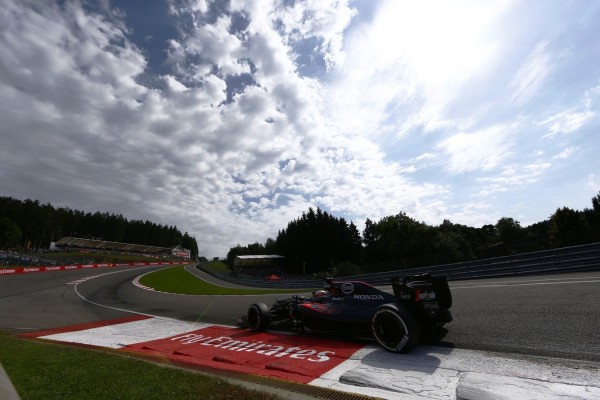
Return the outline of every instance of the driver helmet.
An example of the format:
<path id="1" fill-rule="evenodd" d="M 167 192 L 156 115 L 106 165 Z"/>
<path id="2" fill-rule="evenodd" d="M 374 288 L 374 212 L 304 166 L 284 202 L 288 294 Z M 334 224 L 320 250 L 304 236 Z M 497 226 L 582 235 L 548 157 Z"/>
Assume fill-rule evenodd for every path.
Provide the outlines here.
<path id="1" fill-rule="evenodd" d="M 322 297 L 328 295 L 328 292 L 325 290 L 319 290 L 314 293 L 314 297 Z"/>

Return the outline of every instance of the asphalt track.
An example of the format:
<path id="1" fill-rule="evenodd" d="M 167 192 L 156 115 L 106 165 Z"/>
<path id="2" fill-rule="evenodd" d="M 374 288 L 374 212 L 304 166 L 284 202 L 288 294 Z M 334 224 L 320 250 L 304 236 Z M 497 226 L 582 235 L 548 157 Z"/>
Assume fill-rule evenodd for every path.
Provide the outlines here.
<path id="1" fill-rule="evenodd" d="M 600 272 L 461 281 L 450 282 L 454 303 L 452 309 L 454 319 L 440 345 L 451 347 L 537 356 L 556 357 L 573 360 L 600 361 Z M 0 276 L 0 330 L 23 333 L 128 316 L 127 311 L 193 321 L 233 325 L 239 315 L 243 314 L 250 303 L 259 301 L 269 304 L 282 295 L 238 296 L 190 296 L 161 293 L 141 289 L 132 283 L 136 276 L 165 267 L 138 267 L 127 269 L 103 269 L 62 271 Z M 216 281 L 211 276 L 207 280 Z M 190 274 L 190 279 L 197 279 Z"/>

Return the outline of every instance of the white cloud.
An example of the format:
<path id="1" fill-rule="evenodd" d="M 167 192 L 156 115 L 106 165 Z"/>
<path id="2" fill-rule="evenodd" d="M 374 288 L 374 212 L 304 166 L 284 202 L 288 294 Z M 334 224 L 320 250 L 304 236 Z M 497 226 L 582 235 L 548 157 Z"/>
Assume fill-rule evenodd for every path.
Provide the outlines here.
<path id="1" fill-rule="evenodd" d="M 345 54 L 342 49 L 343 43 L 343 33 L 356 13 L 355 9 L 349 7 L 349 0 L 301 0 L 293 3 L 291 7 L 276 7 L 273 13 L 274 19 L 282 24 L 282 29 L 288 40 L 288 44 L 292 45 L 301 40 L 316 37 L 322 40 L 317 49 L 322 55 L 327 69 L 337 68 L 343 64 L 345 58 Z"/>
<path id="2" fill-rule="evenodd" d="M 493 2 L 483 6 L 465 2 L 439 2 L 431 1 L 409 2 L 387 1 L 382 3 L 369 23 L 361 25 L 350 32 L 344 47 L 347 54 L 340 79 L 330 87 L 329 105 L 334 124 L 343 132 L 356 132 L 374 137 L 391 134 L 402 137 L 416 127 L 424 127 L 427 132 L 455 127 L 465 127 L 465 122 L 447 119 L 445 108 L 457 98 L 463 85 L 475 76 L 485 73 L 499 56 L 497 43 L 489 35 L 488 28 L 509 6 L 509 2 Z"/>
<path id="3" fill-rule="evenodd" d="M 502 172 L 495 176 L 491 177 L 485 177 L 477 178 L 477 181 L 485 185 L 484 188 L 479 191 L 478 196 L 485 197 L 497 193 L 506 192 L 520 186 L 529 185 L 539 181 L 544 171 L 548 170 L 552 164 L 545 162 L 535 162 L 528 164 L 521 164 L 509 165 L 503 168 Z"/>
<path id="4" fill-rule="evenodd" d="M 169 61 L 184 75 L 191 79 L 201 80 L 203 76 L 212 74 L 214 65 L 223 75 L 237 75 L 250 72 L 250 66 L 244 61 L 245 53 L 242 43 L 238 37 L 230 33 L 231 20 L 229 16 L 222 16 L 213 24 L 194 25 L 194 29 L 190 31 L 181 42 L 170 41 Z M 195 60 L 191 63 L 189 59 Z"/>
<path id="5" fill-rule="evenodd" d="M 441 151 L 448 157 L 445 168 L 452 173 L 461 173 L 470 171 L 485 170 L 493 169 L 497 167 L 513 153 L 514 141 L 513 135 L 517 126 L 502 125 L 498 125 L 477 132 L 469 133 L 458 133 L 444 140 L 435 147 Z"/>
<path id="6" fill-rule="evenodd" d="M 597 112 L 589 111 L 580 112 L 566 111 L 555 115 L 541 122 L 542 125 L 548 126 L 549 132 L 544 137 L 551 137 L 560 134 L 569 134 L 575 132 L 595 117 L 596 113 Z"/>
<path id="7" fill-rule="evenodd" d="M 596 194 L 600 193 L 600 175 L 593 173 L 592 174 L 588 174 L 587 179 L 586 186 L 589 190 L 597 192 L 596 193 Z"/>
<path id="8" fill-rule="evenodd" d="M 284 39 L 274 30 L 264 11 L 252 4 L 248 11 L 249 25 L 246 40 L 228 33 L 229 19 L 222 16 L 213 24 L 196 25 L 183 39 L 170 45 L 174 74 L 160 77 L 165 87 L 152 89 L 136 83 L 136 77 L 147 68 L 142 52 L 125 40 L 122 32 L 98 14 L 86 13 L 78 6 L 42 6 L 37 10 L 12 3 L 4 11 L 22 26 L 1 30 L 3 41 L 0 98 L 7 107 L 2 111 L 11 140 L 3 149 L 27 148 L 34 162 L 1 152 L 9 166 L 1 175 L 16 173 L 17 180 L 35 186 L 42 201 L 91 211 L 104 210 L 122 213 L 129 218 L 150 219 L 179 226 L 197 236 L 201 251 L 223 253 L 236 242 L 248 243 L 271 236 L 306 209 L 317 204 L 333 212 L 348 213 L 360 218 L 386 215 L 390 206 L 397 210 L 411 208 L 417 213 L 420 200 L 441 191 L 435 185 L 416 185 L 399 176 L 397 164 L 383 162 L 383 154 L 369 141 L 343 136 L 322 117 L 322 85 L 314 79 L 298 76 Z M 241 59 L 248 59 L 256 66 L 255 81 L 233 96 L 233 101 L 225 104 L 227 87 L 224 77 L 212 73 L 214 64 L 223 75 L 247 71 Z M 13 195 L 31 196 L 25 185 L 12 185 Z M 15 73 L 39 75 L 34 86 Z M 27 65 L 30 72 L 9 67 L 6 60 Z M 65 43 L 79 50 L 64 53 Z M 207 12 L 200 5 L 192 12 Z M 31 55 L 43 62 L 30 63 Z M 73 29 L 76 20 L 86 21 Z M 40 37 L 39 31 L 51 32 Z"/>
<path id="9" fill-rule="evenodd" d="M 514 91 L 513 100 L 517 105 L 523 105 L 536 96 L 546 79 L 550 74 L 552 67 L 552 57 L 548 50 L 548 44 L 545 40 L 536 45 L 534 49 L 529 55 L 520 70 L 517 72 L 511 85 Z"/>
<path id="10" fill-rule="evenodd" d="M 586 147 L 565 135 L 560 151 L 535 142 L 544 128 L 550 136 L 577 131 L 595 119 L 600 87 L 596 79 L 576 106 L 560 103 L 544 116 L 525 107 L 548 81 L 548 71 L 558 72 L 555 42 L 541 34 L 526 42 L 539 44 L 522 66 L 508 52 L 511 48 L 497 24 L 510 14 L 511 3 L 500 1 L 483 4 L 426 1 L 417 3 L 390 1 L 375 3 L 368 19 L 358 13 L 364 4 L 345 1 L 272 1 L 234 0 L 228 4 L 203 1 L 172 2 L 171 11 L 181 22 L 178 37 L 163 38 L 170 61 L 159 72 L 150 70 L 143 50 L 132 43 L 122 16 L 103 7 L 93 13 L 78 2 L 57 3 L 5 0 L 0 13 L 0 118 L 2 126 L 0 193 L 88 211 L 107 211 L 177 226 L 197 237 L 202 254 L 223 255 L 232 245 L 266 240 L 309 207 L 319 206 L 359 223 L 404 211 L 415 218 L 436 224 L 447 217 L 460 223 L 480 223 L 494 209 L 493 197 L 544 179 L 552 159 L 585 155 Z M 300 73 L 299 57 L 318 59 L 330 72 Z M 523 106 L 521 116 L 514 116 L 506 105 L 512 97 Z M 486 200 L 465 202 L 478 194 Z M 500 85 L 507 90 L 487 95 Z"/>
<path id="11" fill-rule="evenodd" d="M 418 161 L 425 160 L 433 158 L 435 158 L 435 155 L 430 153 L 425 153 L 420 155 L 415 159 Z"/>
<path id="12" fill-rule="evenodd" d="M 571 134 L 579 130 L 584 126 L 594 120 L 598 114 L 596 104 L 600 95 L 600 85 L 599 85 L 586 90 L 577 105 L 573 106 L 566 110 L 557 113 L 539 122 L 539 125 L 547 127 L 548 132 L 543 138 L 551 138 L 560 134 L 564 135 Z"/>
<path id="13" fill-rule="evenodd" d="M 563 150 L 563 151 L 552 157 L 555 159 L 566 159 L 571 157 L 575 152 L 579 150 L 577 147 L 570 147 Z"/>
<path id="14" fill-rule="evenodd" d="M 462 224 L 475 227 L 480 227 L 487 224 L 495 224 L 496 222 L 501 216 L 497 214 L 497 211 L 493 210 L 493 206 L 489 203 L 483 202 L 461 202 L 452 206 L 452 207 L 445 210 L 443 214 L 444 219 L 448 219 L 451 221 L 458 221 Z"/>

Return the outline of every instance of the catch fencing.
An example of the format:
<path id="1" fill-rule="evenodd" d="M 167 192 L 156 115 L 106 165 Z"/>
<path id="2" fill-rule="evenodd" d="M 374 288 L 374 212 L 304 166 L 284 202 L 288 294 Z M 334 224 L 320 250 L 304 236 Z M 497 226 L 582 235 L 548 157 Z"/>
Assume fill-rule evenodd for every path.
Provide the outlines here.
<path id="1" fill-rule="evenodd" d="M 374 285 L 389 285 L 392 277 L 405 275 L 429 273 L 433 275 L 444 275 L 450 280 L 458 280 L 525 275 L 591 271 L 600 271 L 600 243 L 589 244 L 513 255 L 465 262 L 391 271 L 343 277 L 338 279 L 351 280 L 359 280 Z M 324 280 L 289 280 L 285 279 L 272 281 L 252 278 L 241 278 L 226 274 L 213 271 L 201 264 L 198 268 L 225 281 L 246 286 L 270 288 L 318 288 L 322 286 Z"/>

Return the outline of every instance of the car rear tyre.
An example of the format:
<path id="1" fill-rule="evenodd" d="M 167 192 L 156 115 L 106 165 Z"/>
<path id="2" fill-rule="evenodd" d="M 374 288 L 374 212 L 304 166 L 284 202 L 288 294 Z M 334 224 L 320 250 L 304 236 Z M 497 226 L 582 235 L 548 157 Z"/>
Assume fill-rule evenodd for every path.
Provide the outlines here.
<path id="1" fill-rule="evenodd" d="M 404 353 L 410 351 L 418 344 L 420 337 L 420 331 L 419 326 L 414 316 L 407 309 L 400 305 L 392 304 L 385 304 L 378 307 L 374 313 L 371 322 L 373 334 L 378 343 L 388 351 L 398 353 Z"/>
<path id="2" fill-rule="evenodd" d="M 257 303 L 252 305 L 248 308 L 247 315 L 247 321 L 249 329 L 255 331 L 260 331 L 265 330 L 268 325 L 269 321 L 269 311 L 267 306 L 263 303 Z"/>

